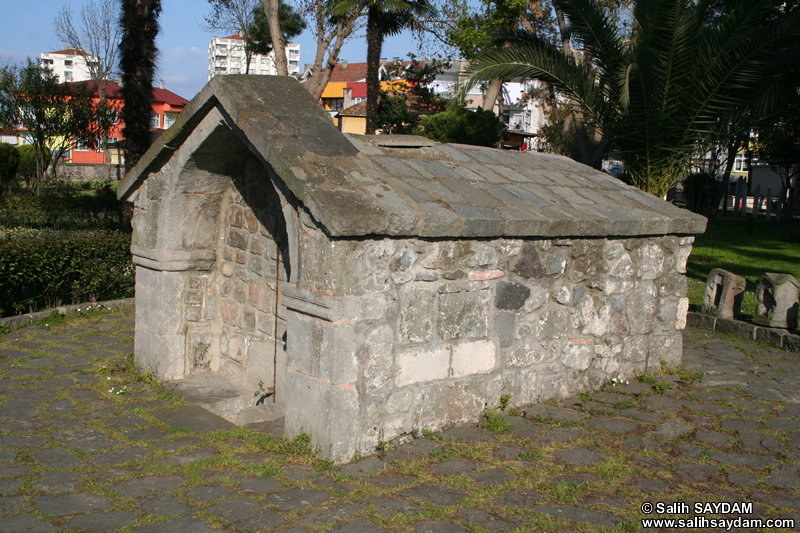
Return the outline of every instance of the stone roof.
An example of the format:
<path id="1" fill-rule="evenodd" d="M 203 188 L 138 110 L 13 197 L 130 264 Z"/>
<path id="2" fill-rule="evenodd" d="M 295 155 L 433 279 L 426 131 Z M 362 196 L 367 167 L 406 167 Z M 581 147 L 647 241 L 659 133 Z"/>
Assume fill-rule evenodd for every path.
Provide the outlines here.
<path id="1" fill-rule="evenodd" d="M 452 238 L 471 237 L 530 237 L 627 236 L 702 233 L 707 220 L 630 186 L 606 174 L 562 156 L 439 143 L 418 136 L 344 136 L 332 123 L 327 112 L 291 77 L 228 75 L 216 77 L 186 106 L 173 127 L 160 137 L 120 184 L 118 196 L 126 200 L 149 174 L 159 170 L 211 109 L 218 106 L 234 134 L 272 168 L 291 191 L 332 236 L 414 236 Z"/>

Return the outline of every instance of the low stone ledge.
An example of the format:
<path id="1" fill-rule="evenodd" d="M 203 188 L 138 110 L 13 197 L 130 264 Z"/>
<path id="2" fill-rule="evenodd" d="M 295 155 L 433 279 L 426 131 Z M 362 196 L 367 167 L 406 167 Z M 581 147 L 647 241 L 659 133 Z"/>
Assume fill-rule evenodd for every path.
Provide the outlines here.
<path id="1" fill-rule="evenodd" d="M 128 298 L 98 302 L 88 302 L 56 307 L 37 312 L 8 317 L 0 318 L 0 326 L 5 326 L 12 330 L 21 328 L 30 325 L 55 314 L 70 316 L 78 314 L 80 309 L 89 307 L 94 308 L 100 307 L 105 309 L 112 310 L 122 308 L 134 307 L 135 303 L 135 298 Z"/>
<path id="2" fill-rule="evenodd" d="M 695 312 L 689 312 L 687 316 L 687 326 L 705 328 L 725 333 L 730 333 L 762 343 L 774 344 L 787 351 L 800 352 L 800 336 L 785 329 L 771 328 L 738 320 L 715 317 Z"/>

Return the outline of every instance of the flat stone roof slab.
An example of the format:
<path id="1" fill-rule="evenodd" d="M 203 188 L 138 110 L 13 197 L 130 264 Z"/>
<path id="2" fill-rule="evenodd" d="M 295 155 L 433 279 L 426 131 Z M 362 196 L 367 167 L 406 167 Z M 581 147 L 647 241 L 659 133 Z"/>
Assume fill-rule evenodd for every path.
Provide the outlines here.
<path id="1" fill-rule="evenodd" d="M 542 153 L 509 151 L 458 144 L 441 144 L 419 136 L 344 135 L 333 125 L 325 111 L 295 79 L 284 77 L 231 75 L 215 77 L 186 107 L 172 128 L 163 134 L 125 178 L 118 190 L 119 197 L 127 200 L 150 174 L 158 171 L 210 111 L 216 107 L 235 136 L 265 163 L 332 236 L 383 236 L 444 238 L 505 237 L 613 237 L 703 233 L 706 225 L 705 218 L 679 208 L 594 169 L 563 156 Z"/>

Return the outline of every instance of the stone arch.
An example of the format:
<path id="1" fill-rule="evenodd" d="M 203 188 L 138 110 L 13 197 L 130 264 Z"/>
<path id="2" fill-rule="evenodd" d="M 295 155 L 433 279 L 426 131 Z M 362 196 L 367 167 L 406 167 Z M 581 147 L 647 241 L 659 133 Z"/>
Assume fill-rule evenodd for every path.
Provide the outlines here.
<path id="1" fill-rule="evenodd" d="M 151 174 L 137 193 L 132 247 L 137 270 L 137 304 L 137 308 L 150 308 L 152 317 L 137 316 L 136 363 L 165 380 L 178 380 L 201 374 L 223 374 L 245 390 L 255 389 L 260 381 L 266 389 L 281 382 L 286 327 L 280 308 L 280 286 L 288 281 L 295 270 L 287 225 L 294 225 L 294 206 L 290 193 L 280 191 L 276 173 L 233 133 L 219 113 L 212 110 L 155 174 Z M 147 305 L 160 300 L 159 306 Z"/>

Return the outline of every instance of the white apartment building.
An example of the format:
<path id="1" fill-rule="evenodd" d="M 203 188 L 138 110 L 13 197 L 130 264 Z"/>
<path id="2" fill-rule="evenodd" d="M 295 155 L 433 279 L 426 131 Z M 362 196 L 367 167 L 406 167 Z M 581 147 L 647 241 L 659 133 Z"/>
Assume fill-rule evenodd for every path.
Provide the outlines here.
<path id="1" fill-rule="evenodd" d="M 98 62 L 96 57 L 87 55 L 74 48 L 66 48 L 63 50 L 40 54 L 40 64 L 44 67 L 50 68 L 57 77 L 60 83 L 74 82 L 90 80 L 91 77 L 89 65 Z"/>
<path id="2" fill-rule="evenodd" d="M 216 75 L 237 74 L 248 73 L 258 75 L 277 75 L 277 70 L 275 66 L 274 51 L 267 55 L 253 54 L 250 59 L 249 72 L 247 68 L 247 56 L 245 48 L 245 40 L 240 33 L 225 37 L 213 37 L 209 46 L 209 80 Z M 286 50 L 289 74 L 294 75 L 300 71 L 300 45 L 295 43 L 287 43 Z"/>

